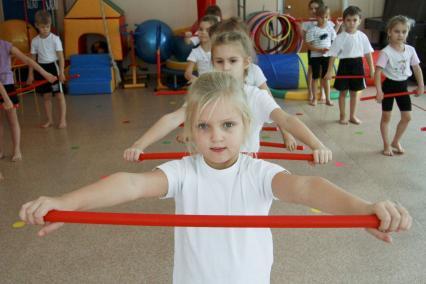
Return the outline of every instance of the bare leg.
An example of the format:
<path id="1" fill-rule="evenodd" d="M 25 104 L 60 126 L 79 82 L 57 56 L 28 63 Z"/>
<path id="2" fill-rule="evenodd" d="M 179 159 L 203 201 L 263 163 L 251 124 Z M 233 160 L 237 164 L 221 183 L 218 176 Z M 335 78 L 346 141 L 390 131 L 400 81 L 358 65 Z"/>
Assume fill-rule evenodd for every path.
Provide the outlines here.
<path id="1" fill-rule="evenodd" d="M 332 106 L 335 104 L 331 101 L 330 96 L 330 85 L 329 80 L 323 79 L 321 81 L 323 89 L 324 89 L 325 93 L 325 97 L 326 105 L 331 106 Z"/>
<path id="2" fill-rule="evenodd" d="M 308 89 L 309 101 L 312 101 L 313 99 L 313 87 L 312 70 L 312 66 L 310 65 L 308 65 L 307 78 L 307 85 Z"/>
<path id="3" fill-rule="evenodd" d="M 43 93 L 44 103 L 45 112 L 47 119 L 47 121 L 43 124 L 41 126 L 42 128 L 46 128 L 51 127 L 53 122 L 52 111 L 52 100 L 51 102 L 52 97 L 51 93 L 45 93 L 44 95 Z"/>
<path id="4" fill-rule="evenodd" d="M 13 109 L 6 112 L 11 131 L 13 147 L 13 155 L 11 159 L 13 162 L 22 160 L 22 155 L 20 146 L 21 132 L 19 123 L 17 115 L 16 109 Z"/>
<path id="5" fill-rule="evenodd" d="M 318 83 L 319 79 L 313 79 L 312 89 L 313 95 L 311 102 L 310 100 L 310 105 L 315 106 L 317 105 L 317 97 L 318 87 Z"/>
<path id="6" fill-rule="evenodd" d="M 389 156 L 393 156 L 393 152 L 390 146 L 389 139 L 389 125 L 391 117 L 391 111 L 383 111 L 382 114 L 380 125 L 380 129 L 384 146 L 383 155 Z"/>
<path id="7" fill-rule="evenodd" d="M 67 125 L 66 120 L 66 103 L 65 98 L 63 93 L 56 93 L 57 100 L 60 117 L 58 128 L 66 128 Z"/>
<path id="8" fill-rule="evenodd" d="M 391 144 L 392 147 L 396 149 L 395 153 L 399 154 L 403 154 L 404 150 L 400 143 L 400 140 L 406 129 L 411 119 L 411 112 L 409 111 L 404 111 L 402 112 L 401 113 L 401 119 L 397 126 L 397 129 L 395 135 Z"/>
<path id="9" fill-rule="evenodd" d="M 348 123 L 348 121 L 346 119 L 345 106 L 346 96 L 347 90 L 343 91 L 340 91 L 339 96 L 339 102 L 340 118 L 339 123 L 342 124 L 347 125 Z"/>
<path id="10" fill-rule="evenodd" d="M 350 122 L 357 125 L 362 123 L 356 116 L 357 105 L 358 99 L 358 92 L 355 92 L 351 91 L 350 94 L 350 117 L 349 122 Z"/>

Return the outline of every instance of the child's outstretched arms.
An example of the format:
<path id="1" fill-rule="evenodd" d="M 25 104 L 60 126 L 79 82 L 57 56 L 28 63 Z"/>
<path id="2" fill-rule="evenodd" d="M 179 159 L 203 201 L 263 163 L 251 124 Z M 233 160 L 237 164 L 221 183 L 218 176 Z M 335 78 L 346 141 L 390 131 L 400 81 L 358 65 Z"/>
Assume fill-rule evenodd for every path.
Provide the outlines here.
<path id="1" fill-rule="evenodd" d="M 45 79 L 51 83 L 55 82 L 57 79 L 57 77 L 46 71 L 35 61 L 24 54 L 17 48 L 13 46 L 11 49 L 11 54 L 13 55 L 29 66 L 30 70 L 32 68 L 39 72 Z"/>
<path id="2" fill-rule="evenodd" d="M 315 208 L 327 213 L 343 215 L 363 215 L 376 214 L 380 221 L 380 225 L 378 229 L 367 229 L 367 231 L 380 240 L 387 242 L 393 242 L 389 233 L 403 231 L 410 229 L 412 223 L 412 219 L 407 210 L 401 206 L 389 201 L 383 201 L 372 204 L 345 191 L 336 185 L 325 179 L 320 177 L 300 176 L 286 174 L 282 172 L 275 175 L 272 181 L 272 187 L 274 195 L 282 201 L 304 205 Z"/>
<path id="3" fill-rule="evenodd" d="M 43 227 L 38 233 L 39 236 L 44 236 L 57 229 L 63 225 L 63 223 L 45 223 L 43 217 L 51 210 L 64 210 L 68 211 L 85 210 L 111 206 L 135 200 L 144 197 L 159 197 L 163 196 L 167 193 L 168 183 L 166 175 L 160 170 L 140 174 L 128 173 L 117 173 L 112 175 L 93 184 L 89 185 L 77 190 L 63 195 L 59 197 L 39 197 L 38 199 L 25 203 L 21 208 L 19 214 L 20 218 L 28 224 L 37 225 L 43 225 Z"/>
<path id="4" fill-rule="evenodd" d="M 275 122 L 276 122 L 282 132 L 283 136 L 285 133 L 282 131 L 287 131 L 297 139 L 308 146 L 313 150 L 314 159 L 314 163 L 325 164 L 332 160 L 332 152 L 320 142 L 320 141 L 310 130 L 304 123 L 299 120 L 296 116 L 290 115 L 285 112 L 280 108 L 277 108 L 271 112 L 270 118 Z"/>
<path id="5" fill-rule="evenodd" d="M 185 107 L 182 107 L 177 110 L 171 113 L 169 113 L 160 118 L 147 132 L 130 147 L 124 151 L 123 158 L 128 161 L 133 162 L 139 161 L 139 156 L 145 149 L 145 148 L 161 139 L 175 129 L 184 122 L 185 118 Z"/>

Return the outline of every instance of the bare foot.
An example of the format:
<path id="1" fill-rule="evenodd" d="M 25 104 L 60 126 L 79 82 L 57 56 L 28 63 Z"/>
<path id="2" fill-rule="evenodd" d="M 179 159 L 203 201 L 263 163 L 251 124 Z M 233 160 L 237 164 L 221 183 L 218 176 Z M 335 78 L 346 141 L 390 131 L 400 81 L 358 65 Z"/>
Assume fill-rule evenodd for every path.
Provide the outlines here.
<path id="1" fill-rule="evenodd" d="M 339 123 L 343 125 L 348 125 L 348 121 L 345 119 L 341 119 L 340 118 Z"/>
<path id="2" fill-rule="evenodd" d="M 405 150 L 404 149 L 401 145 L 400 143 L 392 143 L 391 146 L 396 149 L 395 153 L 398 154 L 404 154 Z"/>
<path id="3" fill-rule="evenodd" d="M 316 106 L 317 104 L 317 100 L 311 100 L 309 104 L 312 106 Z"/>
<path id="4" fill-rule="evenodd" d="M 327 102 L 326 100 L 326 105 L 329 106 L 334 106 L 334 103 L 332 101 L 328 100 Z"/>
<path id="5" fill-rule="evenodd" d="M 385 148 L 383 151 L 383 155 L 388 156 L 393 156 L 393 152 L 391 148 L 389 147 Z"/>
<path id="6" fill-rule="evenodd" d="M 354 124 L 358 125 L 362 123 L 363 122 L 356 117 L 351 117 L 353 118 L 349 119 L 349 122 Z"/>
<path id="7" fill-rule="evenodd" d="M 11 161 L 14 162 L 21 161 L 22 159 L 22 154 L 20 153 L 16 153 L 12 156 Z"/>
<path id="8" fill-rule="evenodd" d="M 40 125 L 40 128 L 48 128 L 52 126 L 52 123 L 48 121 L 49 122 L 43 123 L 45 124 Z"/>
<path id="9" fill-rule="evenodd" d="M 59 123 L 58 127 L 59 129 L 63 129 L 67 127 L 67 126 L 66 122 L 62 122 L 64 123 Z"/>

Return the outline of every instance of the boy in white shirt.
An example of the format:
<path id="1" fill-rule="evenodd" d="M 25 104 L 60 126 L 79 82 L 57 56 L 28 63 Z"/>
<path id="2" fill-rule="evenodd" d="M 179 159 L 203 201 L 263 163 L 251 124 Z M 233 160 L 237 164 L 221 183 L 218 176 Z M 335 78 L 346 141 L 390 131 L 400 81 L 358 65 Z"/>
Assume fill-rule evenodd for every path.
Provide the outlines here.
<path id="1" fill-rule="evenodd" d="M 337 76 L 364 76 L 364 71 L 362 57 L 366 57 L 370 70 L 370 77 L 374 76 L 374 68 L 372 56 L 373 49 L 366 35 L 357 29 L 361 22 L 361 9 L 355 6 L 350 6 L 343 12 L 343 18 L 345 31 L 338 34 L 328 53 L 330 57 L 328 71 L 325 78 L 331 81 L 334 63 L 337 56 L 340 60 Z M 350 112 L 349 123 L 358 124 L 362 122 L 356 117 L 357 99 L 358 93 L 366 87 L 363 77 L 354 79 L 335 79 L 334 88 L 340 91 L 339 101 L 340 115 L 340 123 L 345 125 L 349 124 L 345 113 L 345 102 L 347 90 L 350 92 Z"/>
<path id="2" fill-rule="evenodd" d="M 48 83 L 45 84 L 36 88 L 37 93 L 43 94 L 44 100 L 44 105 L 47 118 L 47 122 L 41 125 L 42 128 L 47 128 L 53 125 L 52 103 L 51 101 L 52 95 L 56 97 L 58 102 L 60 118 L 58 124 L 58 128 L 66 128 L 66 105 L 65 98 L 63 93 L 62 84 L 65 80 L 64 71 L 64 61 L 63 50 L 60 38 L 52 33 L 51 32 L 51 15 L 46 11 L 41 10 L 36 12 L 35 17 L 35 25 L 39 31 L 39 35 L 33 38 L 31 45 L 31 52 L 33 59 L 37 61 L 44 70 L 58 77 L 59 81 L 52 84 Z M 29 66 L 29 73 L 27 81 L 28 84 L 32 84 L 34 77 L 33 69 Z M 45 79 L 40 74 L 36 73 L 35 80 L 41 80 Z"/>
<path id="3" fill-rule="evenodd" d="M 307 33 L 306 38 L 307 45 L 311 52 L 312 77 L 314 81 L 312 87 L 312 91 L 313 95 L 310 104 L 314 107 L 317 103 L 318 84 L 321 80 L 321 85 L 325 92 L 326 102 L 327 106 L 334 106 L 330 99 L 330 85 L 329 80 L 323 79 L 327 71 L 329 60 L 328 51 L 333 41 L 336 37 L 336 31 L 327 23 L 330 16 L 330 11 L 327 6 L 323 5 L 316 10 L 316 14 L 318 25 L 310 28 Z"/>

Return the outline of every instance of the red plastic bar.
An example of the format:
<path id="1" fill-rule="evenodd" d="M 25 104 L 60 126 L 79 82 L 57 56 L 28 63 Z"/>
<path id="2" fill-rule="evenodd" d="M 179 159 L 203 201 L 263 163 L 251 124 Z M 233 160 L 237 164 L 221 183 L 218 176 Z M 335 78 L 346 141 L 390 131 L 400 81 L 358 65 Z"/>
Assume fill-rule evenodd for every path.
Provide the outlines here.
<path id="1" fill-rule="evenodd" d="M 15 91 L 8 93 L 9 96 L 14 96 L 21 93 L 31 90 L 37 87 L 45 84 L 49 82 L 46 80 L 37 80 L 39 81 L 34 81 L 33 84 L 26 87 L 20 88 L 15 90 Z M 69 76 L 65 79 L 68 80 L 80 77 L 80 75 L 79 74 L 76 74 Z"/>
<path id="2" fill-rule="evenodd" d="M 370 77 L 371 76 L 360 75 L 340 75 L 336 76 L 333 76 L 333 78 L 338 79 L 364 79 L 362 78 L 369 79 Z"/>
<path id="3" fill-rule="evenodd" d="M 411 104 L 421 110 L 426 111 L 426 109 L 421 106 L 418 105 L 414 103 Z"/>
<path id="4" fill-rule="evenodd" d="M 155 92 L 156 97 L 157 96 L 166 95 L 186 95 L 188 92 L 188 90 L 163 90 Z"/>
<path id="5" fill-rule="evenodd" d="M 265 141 L 260 141 L 260 146 L 268 147 L 283 148 L 287 148 L 287 145 L 282 143 L 269 142 Z M 296 148 L 296 150 L 304 150 L 304 146 L 302 145 L 297 145 Z"/>
<path id="6" fill-rule="evenodd" d="M 128 213 L 87 212 L 75 211 L 58 211 L 54 210 L 49 212 L 43 219 L 47 222 L 58 222 L 73 223 L 96 224 L 143 226 L 191 227 L 223 227 L 256 228 L 378 228 L 380 223 L 376 215 L 356 215 L 340 216 L 336 215 L 332 216 L 285 216 L 281 215 L 275 216 L 255 216 L 243 215 L 239 216 L 233 215 L 192 215 L 158 214 Z"/>
<path id="7" fill-rule="evenodd" d="M 290 160 L 298 160 L 313 161 L 313 154 L 306 154 L 284 153 L 263 152 L 253 153 L 254 158 L 265 159 Z M 187 152 L 164 152 L 162 153 L 144 153 L 140 154 L 139 159 L 140 161 L 147 160 L 158 160 L 169 159 L 167 160 L 180 159 L 191 154 Z"/>
<path id="8" fill-rule="evenodd" d="M 387 98 L 400 96 L 416 94 L 416 92 L 412 91 L 408 92 L 392 93 L 386 94 L 385 93 L 384 98 Z M 377 97 L 375 96 L 367 96 L 369 97 L 364 97 L 360 99 L 362 101 L 375 99 Z M 424 92 L 425 94 L 426 92 L 426 91 Z"/>
<path id="9" fill-rule="evenodd" d="M 419 130 L 423 131 L 426 131 L 426 127 L 423 127 Z"/>
<path id="10" fill-rule="evenodd" d="M 19 108 L 19 104 L 16 104 L 15 106 L 14 104 L 12 108 L 14 109 L 18 109 Z M 4 108 L 3 104 L 0 104 L 0 109 L 4 109 Z"/>

